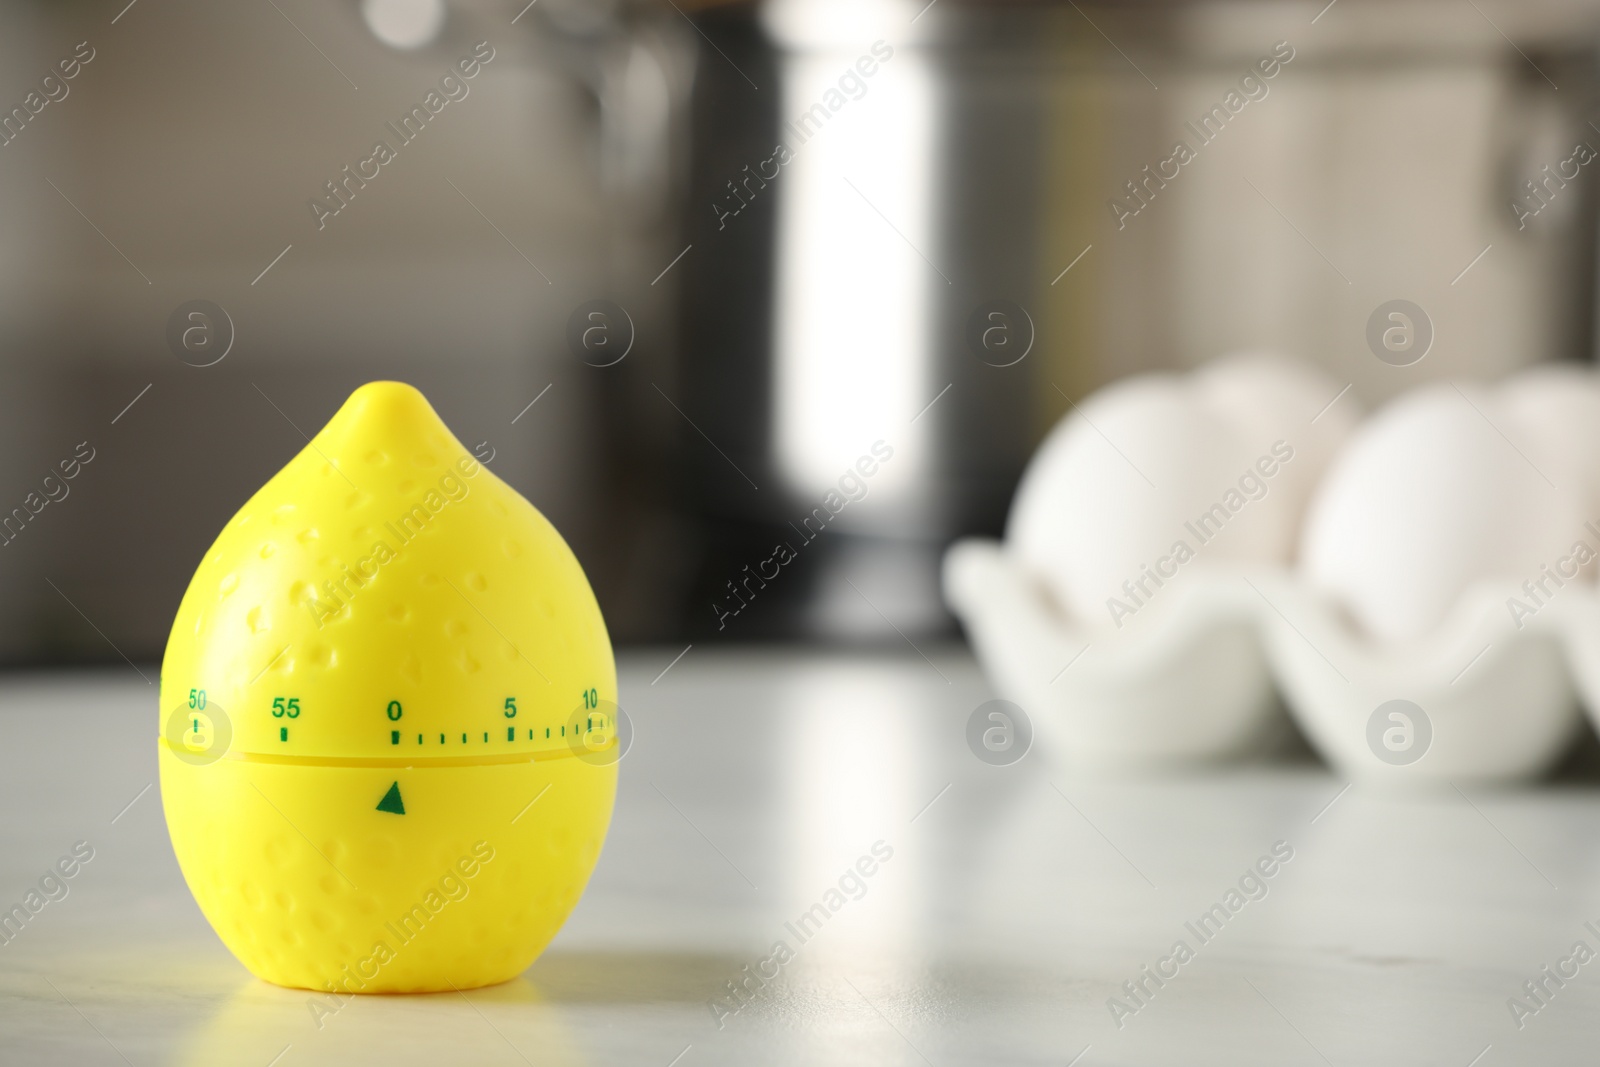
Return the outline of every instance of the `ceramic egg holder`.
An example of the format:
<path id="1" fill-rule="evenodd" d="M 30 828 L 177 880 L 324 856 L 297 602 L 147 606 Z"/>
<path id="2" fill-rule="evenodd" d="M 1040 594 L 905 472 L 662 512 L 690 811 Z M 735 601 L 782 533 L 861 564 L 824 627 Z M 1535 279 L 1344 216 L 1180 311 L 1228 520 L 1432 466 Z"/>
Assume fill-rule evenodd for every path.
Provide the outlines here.
<path id="1" fill-rule="evenodd" d="M 965 624 L 979 659 L 1000 690 L 1030 713 L 1040 749 L 1073 769 L 1137 769 L 1240 756 L 1256 747 L 1268 733 L 1275 714 L 1275 700 L 1248 586 L 1238 577 L 1198 572 L 1172 591 L 1161 612 L 1127 631 L 1095 631 L 1071 620 L 1048 598 L 1042 585 L 997 541 L 967 540 L 951 548 L 944 565 L 945 598 Z"/>
<path id="2" fill-rule="evenodd" d="M 972 540 L 952 546 L 943 569 L 946 599 L 966 626 L 979 660 L 999 691 L 1032 715 L 1040 749 L 1070 769 L 1134 769 L 1241 758 L 1257 749 L 1275 717 L 1274 680 L 1307 738 L 1341 773 L 1364 781 L 1458 783 L 1520 780 L 1541 773 L 1561 757 L 1581 725 L 1579 690 L 1593 716 L 1600 707 L 1600 600 L 1591 589 L 1577 589 L 1516 629 L 1505 602 L 1519 591 L 1484 585 L 1468 591 L 1442 626 L 1416 644 L 1394 649 L 1356 632 L 1336 606 L 1288 571 L 1195 571 L 1143 629 L 1114 632 L 1071 622 L 1001 542 Z M 1431 731 L 1426 753 L 1412 763 L 1390 763 L 1375 752 L 1367 729 L 1378 706 L 1394 699 L 1413 702 L 1426 711 Z"/>
<path id="3" fill-rule="evenodd" d="M 1422 786 L 1514 781 L 1539 775 L 1561 758 L 1582 726 L 1579 698 L 1600 727 L 1600 596 L 1590 585 L 1575 585 L 1517 628 L 1505 605 L 1518 589 L 1487 584 L 1467 589 L 1445 621 L 1419 641 L 1395 647 L 1358 632 L 1337 606 L 1290 571 L 1195 571 L 1146 627 L 1117 633 L 1070 621 L 1000 541 L 967 540 L 950 549 L 944 573 L 946 599 L 968 630 L 977 657 L 999 692 L 1029 711 L 1042 751 L 1075 770 L 1125 770 L 1248 756 L 1271 726 L 1274 681 L 1295 720 L 1316 749 L 1344 776 L 1369 782 Z M 1426 712 L 1431 735 L 1423 755 L 1410 763 L 1381 758 L 1368 731 L 1375 711 L 1389 700 L 1409 700 Z"/>
<path id="4" fill-rule="evenodd" d="M 1259 613 L 1260 629 L 1278 683 L 1298 724 L 1325 758 L 1347 777 L 1393 784 L 1460 784 L 1525 779 L 1546 771 L 1568 748 L 1582 722 L 1564 652 L 1567 613 L 1549 609 L 1515 627 L 1505 604 L 1521 591 L 1489 583 L 1471 587 L 1459 598 L 1453 611 L 1423 639 L 1395 648 L 1356 632 L 1334 603 L 1286 573 L 1260 583 L 1271 609 Z M 1426 751 L 1412 762 L 1391 763 L 1371 725 L 1375 712 L 1389 700 L 1410 700 L 1428 716 Z"/>

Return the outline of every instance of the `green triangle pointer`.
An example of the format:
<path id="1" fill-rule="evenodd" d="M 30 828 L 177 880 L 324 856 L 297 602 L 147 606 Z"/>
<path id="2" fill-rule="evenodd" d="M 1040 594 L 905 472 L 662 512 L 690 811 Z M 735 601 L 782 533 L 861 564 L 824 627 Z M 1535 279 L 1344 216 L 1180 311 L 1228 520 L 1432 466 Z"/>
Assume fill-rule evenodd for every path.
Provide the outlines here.
<path id="1" fill-rule="evenodd" d="M 405 810 L 397 780 L 390 787 L 386 793 L 376 806 L 376 810 L 395 814 L 404 815 Z"/>

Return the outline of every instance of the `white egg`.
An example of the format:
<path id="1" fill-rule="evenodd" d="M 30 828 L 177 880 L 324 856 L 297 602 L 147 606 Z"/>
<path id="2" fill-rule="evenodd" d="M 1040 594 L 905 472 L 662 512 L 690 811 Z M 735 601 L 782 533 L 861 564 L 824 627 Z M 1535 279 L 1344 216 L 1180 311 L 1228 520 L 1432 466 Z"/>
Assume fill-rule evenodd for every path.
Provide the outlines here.
<path id="1" fill-rule="evenodd" d="M 1365 423 L 1336 459 L 1315 496 L 1306 523 L 1301 559 L 1310 582 L 1340 600 L 1364 630 L 1385 641 L 1405 641 L 1420 637 L 1439 624 L 1472 582 L 1503 580 L 1518 584 L 1561 555 L 1583 529 L 1575 496 L 1554 488 L 1504 434 L 1511 422 L 1501 396 L 1482 387 L 1445 385 L 1427 387 L 1402 396 Z"/>
<path id="2" fill-rule="evenodd" d="M 1600 521 L 1600 376 L 1589 366 L 1571 363 L 1552 363 L 1530 368 L 1504 381 L 1499 390 L 1510 425 L 1506 430 L 1547 477 L 1561 488 L 1575 492 L 1581 500 L 1585 518 Z"/>
<path id="3" fill-rule="evenodd" d="M 1191 380 L 1200 400 L 1232 421 L 1249 444 L 1263 454 L 1277 441 L 1285 441 L 1294 449 L 1294 457 L 1275 478 L 1266 505 L 1279 513 L 1276 518 L 1296 541 L 1304 512 L 1327 467 L 1361 420 L 1362 406 L 1344 382 L 1337 382 L 1311 364 L 1263 352 L 1242 352 L 1217 359 L 1195 371 Z"/>
<path id="4" fill-rule="evenodd" d="M 1160 598 L 1166 586 L 1201 564 L 1284 559 L 1290 546 L 1286 533 L 1261 504 L 1271 481 L 1251 472 L 1263 454 L 1253 442 L 1247 443 L 1229 420 L 1199 401 L 1187 379 L 1153 374 L 1125 380 L 1100 391 L 1062 419 L 1043 442 L 1021 480 L 1009 517 L 1007 538 L 1025 566 L 1039 575 L 1071 617 L 1084 624 L 1118 626 L 1127 620 L 1114 604 L 1139 612 Z"/>

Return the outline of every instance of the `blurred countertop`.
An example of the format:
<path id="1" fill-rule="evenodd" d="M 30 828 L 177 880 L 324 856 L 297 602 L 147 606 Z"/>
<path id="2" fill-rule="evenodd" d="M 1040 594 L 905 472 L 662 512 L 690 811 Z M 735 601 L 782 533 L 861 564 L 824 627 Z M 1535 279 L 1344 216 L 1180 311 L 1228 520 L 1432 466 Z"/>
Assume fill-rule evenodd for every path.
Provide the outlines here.
<path id="1" fill-rule="evenodd" d="M 1312 763 L 1282 763 L 1163 778 L 1092 780 L 1052 770 L 1036 752 L 1010 768 L 983 765 L 965 747 L 966 718 L 990 693 L 969 656 L 956 649 L 857 654 L 692 648 L 633 649 L 620 657 L 622 701 L 635 723 L 610 836 L 586 897 L 547 953 L 517 981 L 460 995 L 358 998 L 318 1026 L 305 994 L 255 981 L 215 938 L 184 886 L 169 844 L 155 783 L 154 690 L 132 671 L 12 676 L 0 684 L 0 904 L 9 907 L 74 841 L 91 841 L 96 858 L 0 952 L 0 1058 L 8 1064 L 573 1064 L 1077 1064 L 1556 1064 L 1592 1062 L 1594 1022 L 1600 1018 L 1600 965 L 1582 968 L 1518 1026 L 1507 1003 L 1584 943 L 1599 946 L 1600 796 L 1586 784 L 1405 800 L 1368 795 Z M 709 1003 L 745 972 L 874 845 L 893 854 L 741 1011 L 718 1018 Z M 1189 926 L 1243 884 L 1238 910 L 1203 942 Z M 1137 1004 L 1121 988 L 1148 967 L 1178 971 Z M 1240 883 L 1248 870 L 1278 849 L 1272 877 Z M 1182 939 L 1194 958 L 1164 964 Z M 1138 1008 L 1114 1019 L 1110 997 Z"/>

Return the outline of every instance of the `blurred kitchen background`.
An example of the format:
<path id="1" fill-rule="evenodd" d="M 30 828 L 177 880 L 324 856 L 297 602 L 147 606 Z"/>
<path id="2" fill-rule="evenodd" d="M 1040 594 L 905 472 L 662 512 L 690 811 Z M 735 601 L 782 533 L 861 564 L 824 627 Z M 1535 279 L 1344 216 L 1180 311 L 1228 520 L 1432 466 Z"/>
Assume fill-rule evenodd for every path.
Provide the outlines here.
<path id="1" fill-rule="evenodd" d="M 1128 3 L 825 0 L 713 3 L 684 0 L 135 0 L 6 0 L 0 19 L 0 114 L 11 115 L 0 157 L 0 514 L 21 506 L 84 440 L 95 458 L 0 551 L 0 663 L 157 661 L 192 568 L 225 521 L 366 380 L 398 377 L 422 388 L 460 438 L 558 525 L 587 569 L 617 641 L 900 640 L 956 633 L 937 593 L 941 549 L 960 534 L 1000 532 L 1021 466 L 1050 425 L 1096 385 L 1139 369 L 1190 366 L 1234 349 L 1270 349 L 1312 359 L 1372 403 L 1428 378 L 1492 376 L 1535 360 L 1594 357 L 1597 168 L 1551 180 L 1580 143 L 1600 147 L 1596 4 L 1504 0 Z M 480 41 L 494 50 L 480 74 L 321 228 L 309 204 L 356 163 Z M 1264 57 L 1287 54 L 1293 55 L 1176 177 L 1129 192 Z M 1364 336 L 1372 309 L 1394 298 L 1425 308 L 1435 333 L 1429 357 L 1407 368 L 1375 360 Z M 797 528 L 878 441 L 894 453 L 813 543 Z M 732 592 L 782 541 L 798 553 L 738 614 Z M 189 349 L 168 340 L 174 311 L 196 299 L 221 307 Z M 91 51 L 62 96 L 40 106 L 42 78 Z"/>

